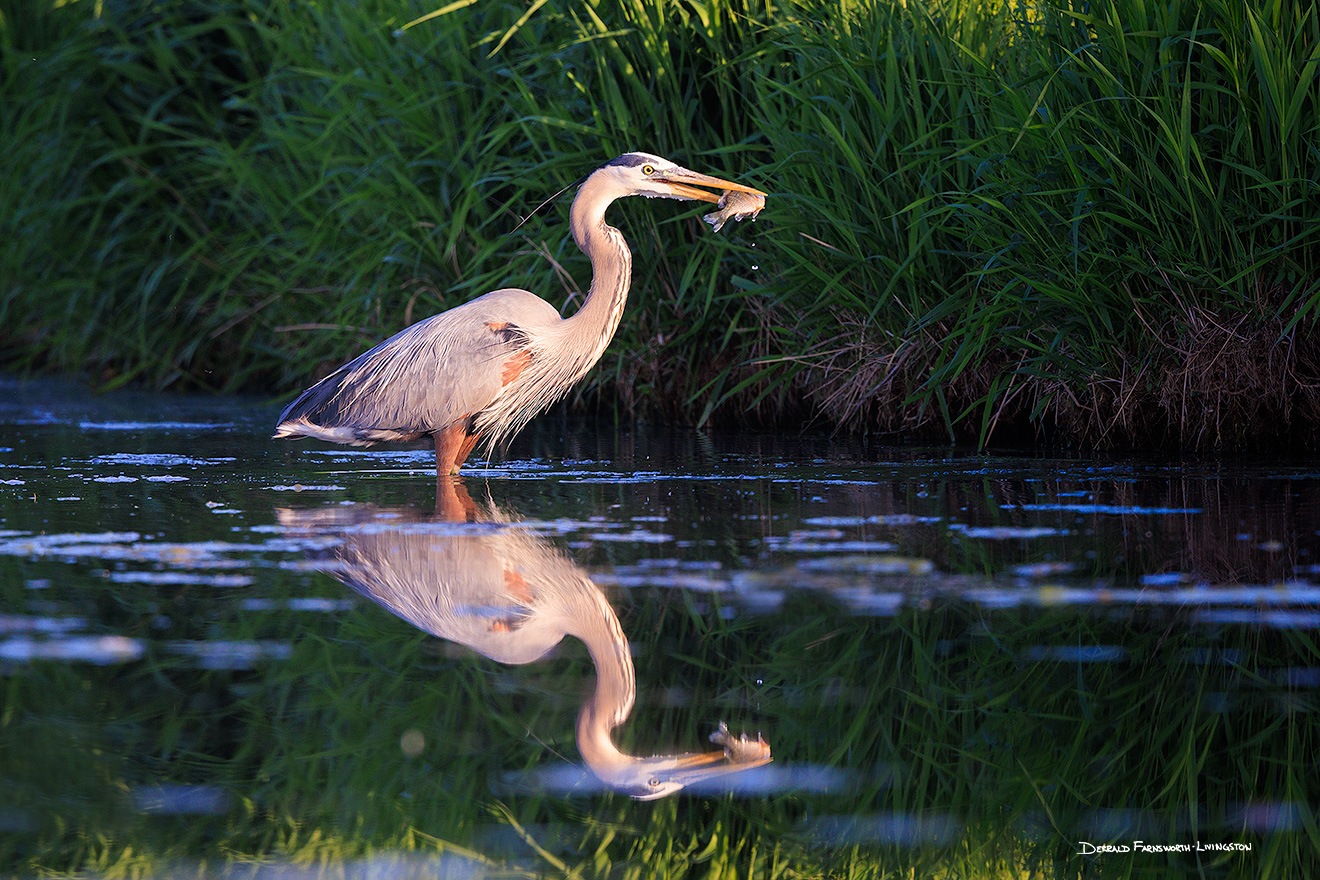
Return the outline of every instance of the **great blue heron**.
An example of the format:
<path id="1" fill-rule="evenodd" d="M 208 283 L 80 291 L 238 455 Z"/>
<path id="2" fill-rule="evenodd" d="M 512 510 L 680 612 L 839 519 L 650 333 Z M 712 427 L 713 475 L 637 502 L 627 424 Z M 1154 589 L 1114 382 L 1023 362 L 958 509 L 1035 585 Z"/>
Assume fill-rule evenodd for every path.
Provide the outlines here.
<path id="1" fill-rule="evenodd" d="M 454 507 L 433 520 L 361 505 L 306 511 L 279 510 L 280 524 L 295 530 L 338 534 L 330 574 L 420 629 L 458 643 L 504 664 L 526 664 L 543 657 L 568 634 L 584 641 L 596 670 L 596 686 L 579 711 L 575 730 L 579 752 L 595 777 L 609 788 L 643 800 L 662 798 L 697 782 L 708 782 L 770 763 L 770 748 L 759 741 L 743 744 L 764 746 L 745 757 L 730 749 L 643 757 L 622 752 L 613 741 L 612 732 L 629 717 L 636 695 L 635 671 L 628 642 L 611 604 L 584 571 L 543 538 L 513 523 L 475 528 L 444 522 L 452 514 L 468 512 L 459 519 L 490 521 L 503 519 L 494 509 L 479 513 L 460 481 L 444 475 Z M 728 733 L 722 723 L 716 738 Z"/>
<path id="2" fill-rule="evenodd" d="M 570 227 L 577 245 L 591 260 L 593 275 L 588 295 L 573 316 L 563 319 L 555 308 L 527 290 L 501 288 L 409 327 L 346 364 L 296 398 L 280 415 L 274 437 L 310 437 L 355 445 L 433 436 L 438 475 L 455 473 L 480 440 L 490 449 L 560 398 L 599 360 L 619 324 L 630 284 L 632 256 L 621 232 L 605 222 L 605 211 L 616 199 L 633 195 L 719 203 L 725 216 L 752 216 L 766 195 L 759 190 L 689 170 L 655 155 L 629 152 L 601 166 L 584 180 L 570 210 Z M 726 207 L 719 191 L 750 194 L 752 208 Z"/>

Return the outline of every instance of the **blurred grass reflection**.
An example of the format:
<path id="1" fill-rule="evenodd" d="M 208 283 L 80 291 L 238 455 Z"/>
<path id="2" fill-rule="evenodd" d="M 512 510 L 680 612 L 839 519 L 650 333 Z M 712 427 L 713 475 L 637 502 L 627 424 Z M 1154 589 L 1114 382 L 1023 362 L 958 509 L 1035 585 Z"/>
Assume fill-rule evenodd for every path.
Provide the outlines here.
<path id="1" fill-rule="evenodd" d="M 774 615 L 733 614 L 709 597 L 655 587 L 614 597 L 637 660 L 638 708 L 617 735 L 622 748 L 641 752 L 704 739 L 720 718 L 765 734 L 775 748 L 774 785 L 765 795 L 638 802 L 623 796 L 549 797 L 509 786 L 522 774 L 577 758 L 573 717 L 591 684 L 587 652 L 570 639 L 545 662 L 512 668 L 466 654 L 365 603 L 331 614 L 242 611 L 236 592 L 109 584 L 100 598 L 148 648 L 145 660 L 101 666 L 60 662 L 7 663 L 0 727 L 7 806 L 1 811 L 0 864 L 16 875 L 218 876 L 287 863 L 338 877 L 361 859 L 392 859 L 418 870 L 463 869 L 459 876 L 695 877 L 1120 876 L 1305 876 L 1316 868 L 1317 645 L 1309 631 L 1188 626 L 1172 611 L 1077 613 L 1063 609 L 991 611 L 945 600 L 889 618 L 853 618 L 819 593 L 793 595 Z M 150 622 L 166 606 L 215 640 L 285 640 L 288 659 L 259 659 L 246 668 L 205 668 L 152 635 Z M 1130 845 L 1135 838 L 1150 844 L 1250 844 L 1251 852 L 1077 854 L 1085 843 Z M 305 576 L 280 571 L 277 591 L 306 595 Z M 23 584 L 23 563 L 2 559 L 4 585 Z M 1122 657 L 1088 656 L 1081 648 L 1122 644 Z M 327 578 L 312 581 L 326 597 L 341 598 Z"/>

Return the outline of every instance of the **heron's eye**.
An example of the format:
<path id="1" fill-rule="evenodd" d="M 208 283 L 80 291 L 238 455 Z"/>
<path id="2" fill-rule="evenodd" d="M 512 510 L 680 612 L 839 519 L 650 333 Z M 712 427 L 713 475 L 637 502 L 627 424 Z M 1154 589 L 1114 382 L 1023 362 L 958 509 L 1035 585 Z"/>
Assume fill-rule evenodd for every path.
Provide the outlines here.
<path id="1" fill-rule="evenodd" d="M 649 786 L 653 788 L 660 785 L 661 781 L 658 777 L 654 777 L 649 780 Z"/>
<path id="2" fill-rule="evenodd" d="M 642 167 L 642 174 L 649 176 L 654 174 L 655 170 L 654 166 L 648 164 Z"/>

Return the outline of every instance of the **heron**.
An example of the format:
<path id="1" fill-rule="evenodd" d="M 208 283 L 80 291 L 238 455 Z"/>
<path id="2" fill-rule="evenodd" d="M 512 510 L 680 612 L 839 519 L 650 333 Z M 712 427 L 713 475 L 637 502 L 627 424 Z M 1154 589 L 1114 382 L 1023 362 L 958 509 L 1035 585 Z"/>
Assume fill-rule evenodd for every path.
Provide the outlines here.
<path id="1" fill-rule="evenodd" d="M 690 170 L 655 155 L 633 151 L 603 164 L 584 179 L 570 208 L 570 229 L 576 244 L 591 261 L 592 279 L 587 296 L 575 313 L 565 319 L 549 302 L 522 288 L 500 288 L 408 327 L 343 366 L 299 395 L 280 415 L 273 438 L 309 437 L 351 445 L 434 438 L 437 476 L 456 473 L 479 442 L 489 451 L 567 393 L 599 361 L 621 319 L 631 281 L 631 253 L 622 233 L 605 221 L 605 211 L 616 200 L 630 195 L 717 203 L 726 217 L 754 216 L 755 211 L 724 203 L 725 195 L 741 192 L 738 205 L 763 205 L 766 194 L 758 189 Z"/>
<path id="2" fill-rule="evenodd" d="M 642 801 L 666 797 L 696 783 L 711 784 L 772 762 L 769 746 L 743 757 L 728 749 L 643 756 L 625 753 L 614 743 L 612 734 L 630 715 L 636 699 L 635 671 L 629 643 L 611 604 L 587 573 L 546 540 L 519 526 L 493 507 L 479 512 L 458 478 L 442 477 L 454 494 L 452 513 L 467 511 L 455 524 L 447 513 L 431 518 L 364 505 L 303 511 L 279 509 L 279 521 L 287 530 L 337 535 L 329 574 L 421 630 L 465 646 L 501 664 L 522 665 L 541 659 L 568 634 L 584 642 L 596 671 L 596 686 L 579 710 L 575 728 L 578 749 L 591 773 L 606 787 Z M 717 735 L 728 730 L 722 722 Z"/>

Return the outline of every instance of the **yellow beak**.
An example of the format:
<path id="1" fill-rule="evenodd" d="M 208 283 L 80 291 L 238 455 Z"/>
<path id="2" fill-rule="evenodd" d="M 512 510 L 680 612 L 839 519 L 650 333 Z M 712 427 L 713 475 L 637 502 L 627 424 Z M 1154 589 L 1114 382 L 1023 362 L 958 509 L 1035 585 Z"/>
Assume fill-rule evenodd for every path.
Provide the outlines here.
<path id="1" fill-rule="evenodd" d="M 699 778 L 707 778 L 725 773 L 755 768 L 770 763 L 773 759 L 768 755 L 751 760 L 738 763 L 730 762 L 723 750 L 681 755 L 675 762 L 675 767 L 680 770 L 691 771 Z"/>
<path id="2" fill-rule="evenodd" d="M 719 202 L 722 193 L 728 191 L 741 192 L 766 197 L 767 193 L 751 187 L 685 169 L 677 168 L 668 171 L 656 178 L 657 182 L 665 184 L 670 188 L 675 197 L 714 203 Z M 711 187 L 714 191 L 695 188 L 698 186 Z"/>

